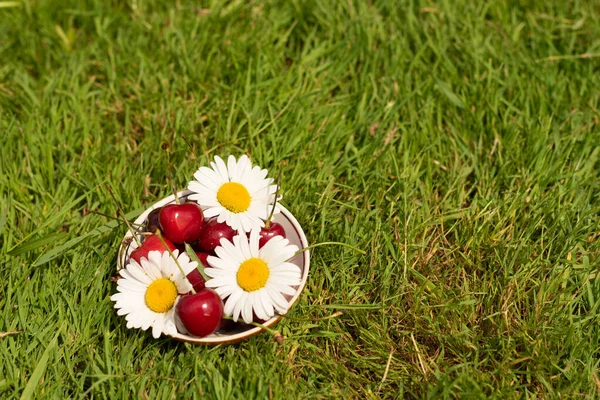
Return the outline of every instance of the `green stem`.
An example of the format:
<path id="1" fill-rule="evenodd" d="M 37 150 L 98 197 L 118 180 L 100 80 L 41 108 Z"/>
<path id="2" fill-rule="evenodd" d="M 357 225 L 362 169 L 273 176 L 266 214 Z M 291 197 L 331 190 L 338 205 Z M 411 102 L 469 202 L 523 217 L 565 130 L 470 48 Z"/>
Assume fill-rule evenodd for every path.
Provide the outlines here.
<path id="1" fill-rule="evenodd" d="M 281 176 L 282 174 L 282 170 L 280 169 L 277 180 L 277 186 L 275 194 L 273 206 L 264 226 L 268 229 L 270 228 L 270 224 L 275 211 L 276 206 L 280 187 Z"/>
<path id="2" fill-rule="evenodd" d="M 258 327 L 274 335 L 278 335 L 279 333 L 279 332 L 269 328 L 264 325 L 261 324 L 256 322 L 250 322 L 249 325 L 254 325 L 252 326 Z"/>
<path id="3" fill-rule="evenodd" d="M 251 325 L 258 327 L 272 334 L 279 334 L 279 332 L 272 329 L 266 326 L 256 322 L 252 321 L 252 322 L 246 324 Z M 230 320 L 233 321 L 233 318 L 231 316 L 224 315 L 223 314 L 222 319 Z M 284 315 L 277 314 L 277 315 L 282 316 Z"/>
<path id="4" fill-rule="evenodd" d="M 184 141 L 188 146 L 189 147 L 192 154 L 195 160 L 197 158 L 196 154 L 194 152 L 194 148 L 192 145 L 184 135 L 179 132 L 177 134 L 180 138 L 184 140 Z"/>
<path id="5" fill-rule="evenodd" d="M 127 226 L 133 237 L 139 248 L 142 244 L 137 237 L 136 232 L 136 231 L 133 227 L 130 222 L 126 217 L 125 214 L 122 209 L 120 202 L 115 197 L 109 184 L 106 184 L 106 188 L 113 200 L 117 206 L 117 211 Z"/>
<path id="6" fill-rule="evenodd" d="M 253 321 L 249 323 L 248 324 L 259 328 L 269 333 L 274 336 L 275 340 L 279 342 L 280 344 L 283 342 L 283 338 L 280 332 L 276 330 L 271 329 L 268 327 L 259 323 Z M 226 315 L 222 316 L 222 318 L 223 319 L 229 320 L 233 320 L 234 319 L 230 316 L 225 316 Z M 282 316 L 284 315 L 279 315 Z"/>
<path id="7" fill-rule="evenodd" d="M 205 272 L 205 268 L 203 264 L 191 246 L 187 243 L 185 243 L 186 252 L 190 258 L 198 264 L 197 269 L 205 281 L 207 281 L 211 278 L 207 276 Z"/>
<path id="8" fill-rule="evenodd" d="M 160 232 L 161 231 L 157 231 L 156 235 L 167 250 L 172 258 L 175 262 L 179 269 L 181 273 L 188 281 L 192 287 L 192 291 L 195 295 L 196 292 L 193 287 L 193 286 L 187 277 L 187 276 L 183 270 L 177 259 L 172 251 L 166 243 L 163 238 Z"/>

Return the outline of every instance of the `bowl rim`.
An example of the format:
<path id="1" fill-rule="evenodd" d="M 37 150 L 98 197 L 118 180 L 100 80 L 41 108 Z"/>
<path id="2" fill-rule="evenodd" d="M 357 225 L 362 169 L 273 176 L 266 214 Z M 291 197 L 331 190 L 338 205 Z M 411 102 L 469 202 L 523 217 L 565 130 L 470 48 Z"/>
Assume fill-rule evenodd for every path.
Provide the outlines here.
<path id="1" fill-rule="evenodd" d="M 197 344 L 206 345 L 233 344 L 260 333 L 263 329 L 260 327 L 255 327 L 232 335 L 222 334 L 213 334 L 202 338 L 186 335 L 179 333 L 168 336 L 180 341 Z M 303 271 L 300 284 L 297 288 L 294 296 L 290 299 L 287 311 L 295 304 L 307 283 L 310 266 L 310 251 L 306 250 L 298 255 L 303 255 Z M 308 242 L 305 234 L 301 226 L 293 214 L 280 203 L 278 203 L 282 216 L 287 218 L 299 237 L 302 248 L 308 247 Z M 133 234 L 130 230 L 127 230 L 119 246 L 117 262 L 117 272 L 125 267 L 127 259 L 127 248 L 130 244 Z M 143 224 L 150 212 L 156 209 L 175 202 L 175 193 L 160 200 L 153 204 L 137 217 L 133 224 Z M 261 325 L 269 328 L 278 322 L 282 317 L 282 315 L 277 314 Z M 178 198 L 186 197 L 194 192 L 186 189 L 176 193 Z"/>

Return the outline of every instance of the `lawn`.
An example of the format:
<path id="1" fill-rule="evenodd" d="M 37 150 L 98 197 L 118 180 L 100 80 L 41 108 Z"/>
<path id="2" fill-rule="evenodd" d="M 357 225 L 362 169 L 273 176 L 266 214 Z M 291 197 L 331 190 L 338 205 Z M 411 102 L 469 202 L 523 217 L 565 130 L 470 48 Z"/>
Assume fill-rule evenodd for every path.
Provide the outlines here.
<path id="1" fill-rule="evenodd" d="M 191 398 L 242 399 L 285 398 L 571 398 L 600 396 L 600 119 L 600 4 L 596 1 L 317 1 L 309 1 L 25 0 L 0 3 L 0 398 Z M 314 248 L 308 285 L 288 315 L 276 327 L 286 339 L 280 344 L 267 331 L 235 346 L 198 347 L 127 328 L 108 297 L 115 291 L 116 252 L 127 227 L 115 221 L 118 205 L 107 192 L 108 185 L 131 218 L 171 192 L 163 143 L 168 143 L 175 186 L 185 188 L 194 171 L 216 156 L 247 154 L 274 177 L 281 170 L 283 203 L 301 222 L 310 243 L 341 242 L 367 251 L 363 254 L 338 244 Z"/>

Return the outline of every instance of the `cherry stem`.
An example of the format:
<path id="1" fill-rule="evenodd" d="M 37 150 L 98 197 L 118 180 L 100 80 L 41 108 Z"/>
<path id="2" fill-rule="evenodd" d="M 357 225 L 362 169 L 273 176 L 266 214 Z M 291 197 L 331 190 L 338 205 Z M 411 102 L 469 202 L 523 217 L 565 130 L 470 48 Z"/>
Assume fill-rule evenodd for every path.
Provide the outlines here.
<path id="1" fill-rule="evenodd" d="M 139 248 L 142 244 L 137 237 L 136 231 L 129 220 L 126 217 L 119 202 L 114 195 L 109 184 L 106 184 L 106 188 L 113 200 L 117 206 L 117 211 L 120 216 L 127 226 L 133 238 L 138 246 Z M 119 220 L 119 218 L 115 219 Z"/>
<path id="2" fill-rule="evenodd" d="M 317 243 L 306 247 L 299 250 L 293 255 L 284 262 L 288 262 L 289 261 L 298 255 L 303 253 L 305 251 L 313 248 L 322 246 L 327 245 L 338 245 L 350 248 L 362 254 L 366 254 L 366 251 L 358 249 L 359 248 L 340 242 L 320 242 L 322 243 Z"/>
<path id="3" fill-rule="evenodd" d="M 280 169 L 277 180 L 277 186 L 274 199 L 273 206 L 265 224 L 265 226 L 268 230 L 270 228 L 270 224 L 275 211 L 276 206 L 278 198 L 278 194 L 280 186 L 281 178 L 282 174 L 282 170 Z"/>
<path id="4" fill-rule="evenodd" d="M 211 278 L 205 273 L 205 269 L 204 265 L 195 252 L 191 246 L 187 243 L 185 243 L 186 252 L 192 260 L 192 261 L 196 261 L 198 265 L 197 268 L 198 271 L 201 275 L 205 281 L 207 281 Z"/>
<path id="5" fill-rule="evenodd" d="M 253 326 L 258 327 L 274 335 L 274 336 L 278 336 L 280 335 L 279 331 L 274 330 L 262 324 L 253 321 L 248 324 Z"/>
<path id="6" fill-rule="evenodd" d="M 159 239 L 172 258 L 175 262 L 181 273 L 190 284 L 191 285 L 192 285 L 192 289 L 191 289 L 194 294 L 196 294 L 196 292 L 192 284 L 187 277 L 187 275 L 186 275 L 174 254 L 170 248 L 166 243 L 163 238 L 160 232 L 161 231 L 157 231 L 156 235 Z"/>

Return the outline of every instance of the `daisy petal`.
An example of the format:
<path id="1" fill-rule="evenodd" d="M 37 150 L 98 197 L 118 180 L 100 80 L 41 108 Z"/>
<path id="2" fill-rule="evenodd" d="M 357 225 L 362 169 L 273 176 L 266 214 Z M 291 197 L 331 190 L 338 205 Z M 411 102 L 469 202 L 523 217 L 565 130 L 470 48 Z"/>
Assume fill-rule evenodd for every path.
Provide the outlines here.
<path id="1" fill-rule="evenodd" d="M 206 211 L 205 217 L 210 218 L 216 216 L 219 223 L 225 222 L 234 229 L 249 232 L 254 229 L 261 229 L 264 225 L 263 219 L 266 219 L 275 200 L 274 194 L 278 186 L 273 184 L 273 178 L 267 178 L 268 171 L 257 166 L 253 167 L 249 158 L 245 155 L 240 156 L 238 160 L 231 154 L 226 162 L 219 156 L 214 156 L 214 161 L 210 163 L 210 167 L 200 167 L 194 174 L 194 179 L 188 183 L 188 189 L 194 193 L 189 197 L 198 202 L 201 208 Z M 250 196 L 250 204 L 245 210 L 233 212 L 222 206 L 217 199 L 217 194 L 224 184 L 230 182 L 235 182 L 244 186 Z"/>
<path id="2" fill-rule="evenodd" d="M 214 156 L 215 162 L 215 167 L 216 171 L 220 176 L 223 182 L 229 182 L 230 180 L 229 174 L 227 168 L 224 161 L 218 156 Z"/>
<path id="3" fill-rule="evenodd" d="M 207 209 L 203 212 L 205 218 L 211 218 L 218 215 L 222 215 L 224 209 L 220 206 L 215 206 L 217 207 L 211 207 Z M 219 221 L 222 222 L 224 221 Z"/>
<path id="4" fill-rule="evenodd" d="M 164 318 L 161 314 L 154 322 L 154 323 L 152 327 L 152 334 L 155 339 L 158 339 L 161 335 L 164 323 Z"/>
<path id="5" fill-rule="evenodd" d="M 237 179 L 238 173 L 238 165 L 234 156 L 230 155 L 228 158 L 227 166 L 229 179 L 234 181 L 236 177 Z"/>
<path id="6" fill-rule="evenodd" d="M 253 301 L 252 303 L 253 295 L 252 291 L 251 293 L 248 293 L 247 301 L 243 304 L 242 313 L 243 320 L 247 323 L 251 323 L 253 320 Z"/>
<path id="7" fill-rule="evenodd" d="M 158 280 L 167 279 L 173 283 L 179 293 L 191 291 L 192 287 L 184 276 L 196 267 L 197 263 L 190 260 L 187 254 L 174 250 L 172 257 L 168 252 L 150 251 L 147 259 L 142 257 L 141 266 L 132 259 L 124 270 L 120 271 L 122 278 L 117 283 L 117 292 L 110 297 L 119 316 L 124 316 L 127 328 L 135 328 L 145 330 L 151 327 L 153 337 L 158 338 L 163 334 L 174 335 L 177 331 L 174 308 L 179 296 L 172 299 L 168 291 L 154 290 L 151 296 L 155 301 L 149 300 L 150 306 L 147 302 L 149 287 Z M 149 307 L 155 307 L 159 310 L 153 309 Z M 162 311 L 166 305 L 166 311 Z"/>
<path id="8" fill-rule="evenodd" d="M 231 316 L 237 303 L 238 303 L 241 298 L 243 294 L 243 291 L 236 291 L 238 292 L 233 292 L 229 297 L 225 303 L 224 308 L 224 314 L 227 315 Z"/>

